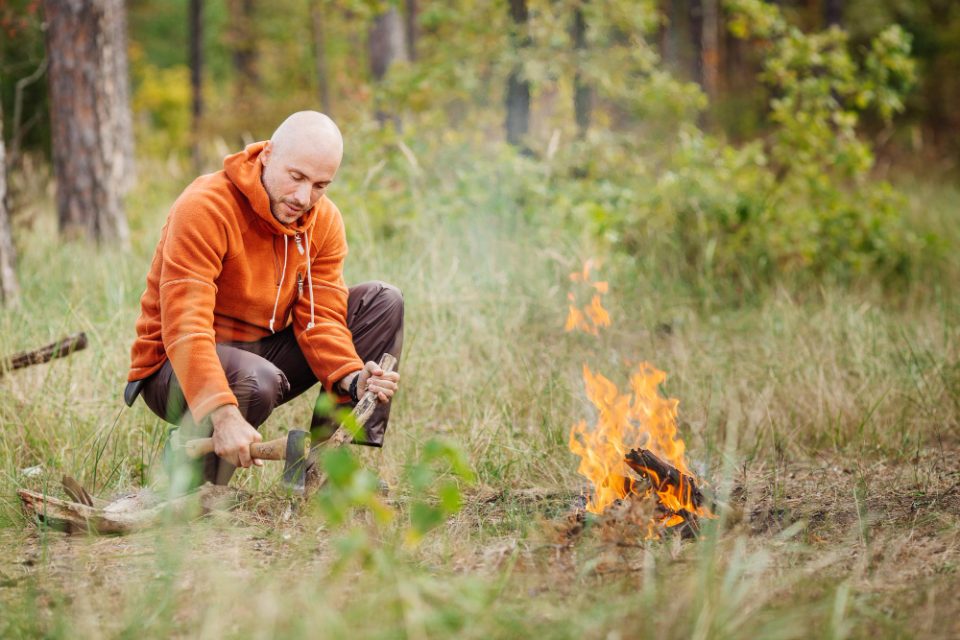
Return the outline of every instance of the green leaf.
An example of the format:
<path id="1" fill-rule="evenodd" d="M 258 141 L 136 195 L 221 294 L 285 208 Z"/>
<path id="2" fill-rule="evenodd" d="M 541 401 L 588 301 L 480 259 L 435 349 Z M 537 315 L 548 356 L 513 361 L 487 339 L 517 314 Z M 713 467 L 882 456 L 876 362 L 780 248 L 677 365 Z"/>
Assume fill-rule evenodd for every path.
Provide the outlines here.
<path id="1" fill-rule="evenodd" d="M 441 505 L 444 511 L 449 514 L 453 514 L 459 511 L 462 506 L 462 496 L 458 485 L 453 481 L 449 481 L 441 485 L 438 493 Z"/>
<path id="2" fill-rule="evenodd" d="M 340 446 L 339 448 L 331 449 L 324 452 L 321 459 L 321 464 L 328 475 L 331 483 L 336 486 L 343 487 L 347 486 L 350 482 L 354 473 L 359 469 L 359 463 L 349 449 Z"/>
<path id="3" fill-rule="evenodd" d="M 445 516 L 444 512 L 440 509 L 432 506 L 423 502 L 416 502 L 411 506 L 410 513 L 410 517 L 411 525 L 414 531 L 421 536 L 442 523 Z"/>

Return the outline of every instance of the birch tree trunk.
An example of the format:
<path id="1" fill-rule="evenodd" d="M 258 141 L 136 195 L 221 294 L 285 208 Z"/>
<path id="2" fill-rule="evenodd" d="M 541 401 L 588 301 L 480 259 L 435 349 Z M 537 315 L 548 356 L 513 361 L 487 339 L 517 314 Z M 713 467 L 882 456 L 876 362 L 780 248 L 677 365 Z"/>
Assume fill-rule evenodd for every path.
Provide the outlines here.
<path id="1" fill-rule="evenodd" d="M 131 121 L 126 60 L 124 0 L 45 0 L 46 32 L 54 172 L 57 183 L 57 204 L 60 230 L 66 237 L 86 237 L 100 241 L 120 242 L 125 248 L 130 241 L 122 199 L 132 180 L 132 158 Z"/>
<path id="2" fill-rule="evenodd" d="M 8 305 L 14 303 L 17 299 L 19 290 L 14 267 L 15 262 L 14 247 L 12 240 L 12 234 L 6 195 L 6 173 L 5 150 L 3 131 L 3 118 L 2 103 L 0 103 L 0 305 Z"/>

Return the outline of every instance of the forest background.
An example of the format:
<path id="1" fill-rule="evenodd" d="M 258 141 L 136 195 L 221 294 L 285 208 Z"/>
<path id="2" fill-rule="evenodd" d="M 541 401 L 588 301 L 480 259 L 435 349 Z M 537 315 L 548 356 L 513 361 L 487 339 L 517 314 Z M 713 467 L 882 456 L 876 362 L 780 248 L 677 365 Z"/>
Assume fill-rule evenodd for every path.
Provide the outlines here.
<path id="1" fill-rule="evenodd" d="M 482 637 L 780 637 L 951 636 L 959 632 L 960 597 L 953 590 L 960 555 L 960 267 L 957 176 L 960 81 L 960 5 L 946 0 L 676 0 L 511 0 L 507 2 L 323 0 L 5 1 L 0 6 L 0 165 L 0 353 L 11 353 L 84 328 L 92 347 L 70 359 L 0 377 L 0 533 L 15 551 L 0 563 L 0 635 L 257 634 Z M 68 472 L 102 496 L 149 484 L 159 475 L 166 428 L 140 404 L 117 418 L 142 281 L 169 205 L 196 174 L 218 169 L 223 156 L 269 134 L 288 113 L 317 108 L 335 117 L 347 140 L 345 163 L 330 195 L 344 212 L 351 246 L 347 281 L 383 278 L 403 288 L 407 302 L 407 342 L 393 438 L 382 452 L 341 461 L 345 482 L 297 522 L 284 521 L 271 508 L 121 539 L 68 539 L 32 526 L 20 513 L 15 488 L 50 486 Z M 669 372 L 663 392 L 680 400 L 680 430 L 695 469 L 711 482 L 723 505 L 698 541 L 648 540 L 609 520 L 572 534 L 563 523 L 583 483 L 567 441 L 572 423 L 593 416 L 579 376 L 584 361 L 620 382 L 643 359 Z M 599 265 L 614 326 L 595 337 L 564 333 L 570 278 L 591 257 Z M 92 69 L 107 107 L 88 110 L 67 69 Z M 294 402 L 264 428 L 296 426 L 308 407 Z M 277 469 L 234 481 L 256 493 L 275 485 Z M 99 183 L 77 179 L 71 158 L 98 163 Z M 377 498 L 369 468 L 392 486 L 388 499 Z M 309 574 L 293 596 L 287 583 Z"/>

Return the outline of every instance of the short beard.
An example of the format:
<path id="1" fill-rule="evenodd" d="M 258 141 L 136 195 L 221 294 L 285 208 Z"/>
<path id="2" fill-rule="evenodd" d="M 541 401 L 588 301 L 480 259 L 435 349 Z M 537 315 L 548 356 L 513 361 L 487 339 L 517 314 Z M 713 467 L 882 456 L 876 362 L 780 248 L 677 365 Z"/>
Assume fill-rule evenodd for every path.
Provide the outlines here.
<path id="1" fill-rule="evenodd" d="M 276 211 L 278 205 L 271 196 L 264 179 L 264 175 L 265 167 L 261 170 L 260 181 L 268 198 L 268 201 L 272 217 L 281 225 L 285 225 L 285 224 L 278 215 Z"/>

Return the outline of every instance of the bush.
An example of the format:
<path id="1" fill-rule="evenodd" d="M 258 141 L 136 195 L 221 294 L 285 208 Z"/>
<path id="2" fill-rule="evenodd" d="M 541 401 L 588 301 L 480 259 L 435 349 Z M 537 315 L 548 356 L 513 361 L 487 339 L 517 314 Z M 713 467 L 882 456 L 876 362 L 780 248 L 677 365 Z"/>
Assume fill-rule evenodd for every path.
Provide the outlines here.
<path id="1" fill-rule="evenodd" d="M 867 279 L 895 285 L 911 275 L 917 256 L 927 247 L 904 221 L 905 199 L 889 184 L 870 178 L 874 160 L 871 145 L 856 133 L 860 115 L 871 109 L 887 120 L 903 109 L 903 97 L 914 81 L 909 36 L 896 25 L 880 33 L 858 59 L 850 52 L 846 32 L 835 27 L 821 33 L 805 34 L 787 23 L 776 6 L 755 0 L 728 1 L 732 29 L 737 36 L 762 38 L 768 49 L 761 78 L 770 89 L 770 133 L 765 137 L 736 147 L 705 133 L 689 118 L 668 142 L 646 135 L 650 148 L 643 151 L 637 140 L 594 137 L 559 160 L 567 165 L 561 175 L 587 176 L 588 180 L 574 187 L 580 194 L 569 196 L 569 184 L 556 183 L 576 205 L 596 233 L 642 261 L 657 253 L 656 263 L 695 283 L 732 284 L 739 290 L 750 290 L 775 281 L 851 283 Z"/>

